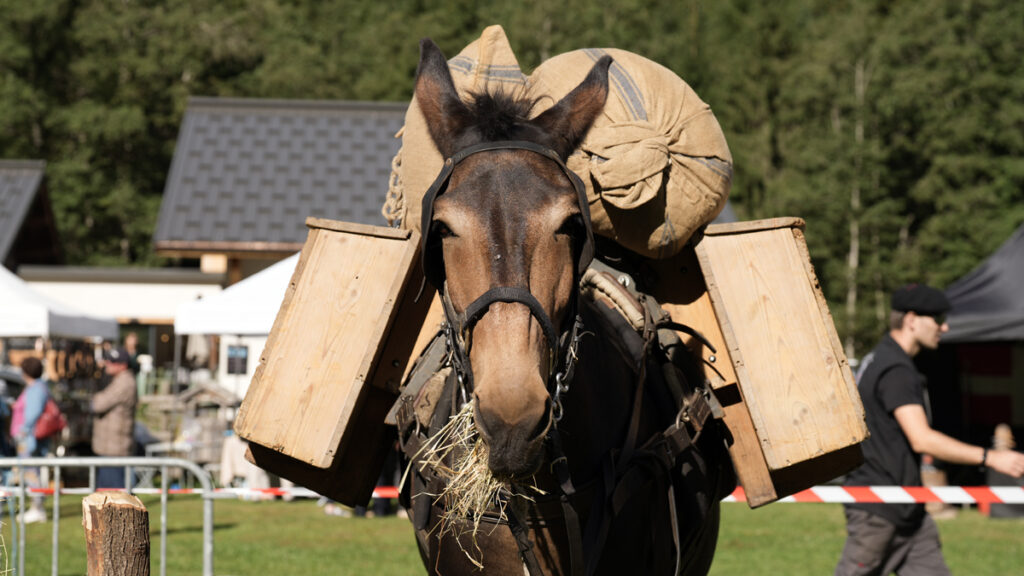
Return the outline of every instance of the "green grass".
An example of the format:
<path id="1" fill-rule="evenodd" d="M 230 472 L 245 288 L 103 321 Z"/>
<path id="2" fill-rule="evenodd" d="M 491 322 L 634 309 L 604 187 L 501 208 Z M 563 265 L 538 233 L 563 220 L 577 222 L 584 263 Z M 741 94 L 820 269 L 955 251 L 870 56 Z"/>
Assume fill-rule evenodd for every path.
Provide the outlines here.
<path id="1" fill-rule="evenodd" d="M 312 500 L 257 502 L 217 499 L 214 506 L 214 568 L 217 576 L 360 575 L 402 576 L 424 574 L 409 520 L 392 517 L 381 519 L 328 517 Z M 196 496 L 171 496 L 168 510 L 167 576 L 196 576 L 202 573 L 202 501 Z M 84 533 L 81 523 L 81 496 L 63 496 L 61 502 L 59 572 L 61 576 L 81 576 L 87 571 Z M 26 574 L 34 576 L 51 574 L 51 547 L 53 523 L 27 525 L 26 540 Z M 142 500 L 150 513 L 152 574 L 159 575 L 159 498 L 142 496 Z M 3 534 L 7 554 L 13 553 L 14 545 L 5 506 Z M 0 573 L 6 560 L 0 559 Z"/>
<path id="2" fill-rule="evenodd" d="M 753 510 L 742 504 L 723 504 L 722 527 L 711 575 L 718 576 L 757 574 L 816 575 L 832 574 L 845 542 L 845 523 L 842 506 L 838 504 L 810 504 L 780 503 Z M 953 574 L 967 574 L 975 576 L 1002 576 L 1020 573 L 1024 562 L 1024 519 L 990 519 L 973 509 L 961 511 L 956 518 L 937 520 L 946 560 Z"/>
<path id="3" fill-rule="evenodd" d="M 395 517 L 367 519 L 326 516 L 312 500 L 255 502 L 219 499 L 215 504 L 215 571 L 219 576 L 424 575 L 409 521 Z M 832 574 L 846 535 L 840 504 L 776 504 L 752 511 L 742 504 L 723 504 L 723 524 L 712 576 L 763 574 L 810 575 Z M 1024 563 L 1024 519 L 989 519 L 969 509 L 953 519 L 938 521 L 947 560 L 953 573 L 979 576 L 1017 574 Z M 193 576 L 201 573 L 202 506 L 200 498 L 173 496 L 168 509 L 167 575 Z M 85 574 L 85 547 L 80 515 L 81 497 L 64 496 L 62 502 L 60 574 L 69 576 Z M 26 573 L 33 576 L 50 574 L 52 522 L 27 526 Z M 159 498 L 143 497 L 151 518 L 152 574 L 159 575 Z M 12 552 L 14 544 L 5 511 L 3 534 L 7 553 Z M 0 558 L 0 572 L 5 560 Z"/>

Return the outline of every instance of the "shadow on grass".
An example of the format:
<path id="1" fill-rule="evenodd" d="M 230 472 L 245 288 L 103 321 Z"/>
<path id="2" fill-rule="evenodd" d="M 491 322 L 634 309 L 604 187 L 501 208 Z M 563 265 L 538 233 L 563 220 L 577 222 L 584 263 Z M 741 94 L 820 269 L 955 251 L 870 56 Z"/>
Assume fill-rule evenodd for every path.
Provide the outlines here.
<path id="1" fill-rule="evenodd" d="M 167 526 L 167 535 L 194 533 L 202 533 L 203 529 L 202 523 L 197 525 L 173 526 Z M 213 527 L 214 531 L 237 528 L 238 523 L 217 523 L 215 522 Z M 155 536 L 159 536 L 159 525 L 151 527 L 152 534 Z"/>

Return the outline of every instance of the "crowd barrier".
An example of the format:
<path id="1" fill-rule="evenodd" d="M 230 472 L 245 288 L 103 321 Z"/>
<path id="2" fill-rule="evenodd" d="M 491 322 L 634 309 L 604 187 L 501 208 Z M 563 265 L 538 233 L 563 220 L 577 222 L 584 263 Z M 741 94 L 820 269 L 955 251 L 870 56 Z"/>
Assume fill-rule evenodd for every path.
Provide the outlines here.
<path id="1" fill-rule="evenodd" d="M 89 468 L 89 482 L 86 488 L 59 488 L 59 494 L 90 494 L 96 491 L 96 468 L 101 467 L 124 467 L 126 482 L 133 476 L 133 470 L 146 469 L 159 469 L 161 478 L 161 489 L 152 489 L 152 493 L 160 493 L 160 522 L 159 575 L 164 576 L 166 572 L 167 515 L 168 495 L 172 493 L 168 483 L 168 471 L 173 468 L 189 472 L 203 488 L 199 492 L 203 498 L 203 533 L 202 576 L 213 576 L 213 503 L 216 496 L 210 475 L 197 464 L 186 460 L 174 458 L 126 457 L 48 457 L 14 458 L 0 458 L 0 469 L 11 469 L 18 485 L 14 487 L 5 487 L 1 490 L 9 496 L 16 496 L 19 510 L 26 511 L 26 497 L 34 493 L 56 494 L 57 490 L 25 488 L 25 467 L 53 468 L 52 482 L 55 487 L 62 486 L 62 470 L 72 468 Z M 12 519 L 12 535 L 15 542 L 14 575 L 21 576 L 25 575 L 25 526 L 21 515 L 14 517 L 14 498 L 8 498 L 9 508 Z M 53 498 L 51 575 L 59 575 L 59 532 L 61 516 L 60 498 Z M 128 492 L 139 494 L 143 491 L 129 488 Z"/>

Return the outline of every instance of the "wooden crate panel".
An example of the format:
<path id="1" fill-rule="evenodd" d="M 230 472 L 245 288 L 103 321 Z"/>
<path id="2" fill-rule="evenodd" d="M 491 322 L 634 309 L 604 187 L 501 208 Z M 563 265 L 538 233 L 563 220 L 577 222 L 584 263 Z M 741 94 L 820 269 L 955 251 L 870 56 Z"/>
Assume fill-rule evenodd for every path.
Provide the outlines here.
<path id="1" fill-rule="evenodd" d="M 730 359 L 727 345 L 719 325 L 718 319 L 706 287 L 704 277 L 692 246 L 687 245 L 680 253 L 668 259 L 649 262 L 658 280 L 651 293 L 675 321 L 694 328 L 702 334 L 714 348 L 715 352 L 703 346 L 698 340 L 683 332 L 677 332 L 685 345 L 702 358 L 705 376 L 713 389 L 719 390 L 737 386 L 737 377 Z"/>
<path id="2" fill-rule="evenodd" d="M 848 365 L 810 264 L 801 229 L 802 220 L 757 222 L 742 226 L 710 227 L 696 249 L 741 386 L 743 396 L 769 469 L 776 471 L 847 449 L 865 439 L 866 431 L 861 403 Z"/>
<path id="3" fill-rule="evenodd" d="M 704 376 L 710 384 L 724 410 L 724 421 L 732 436 L 729 453 L 740 484 L 744 487 L 748 504 L 755 507 L 774 501 L 781 497 L 765 460 L 747 407 L 742 397 L 728 347 L 712 302 L 694 248 L 688 245 L 677 255 L 669 259 L 650 262 L 658 278 L 653 295 L 674 320 L 699 331 L 714 348 L 715 353 L 703 346 L 698 340 L 683 332 L 677 333 L 689 349 L 703 360 Z"/>
<path id="4" fill-rule="evenodd" d="M 418 248 L 416 233 L 310 219 L 311 231 L 236 424 L 239 436 L 313 467 L 330 468 L 337 452 L 354 432 L 345 428 L 368 394 L 363 385 L 371 378 Z"/>

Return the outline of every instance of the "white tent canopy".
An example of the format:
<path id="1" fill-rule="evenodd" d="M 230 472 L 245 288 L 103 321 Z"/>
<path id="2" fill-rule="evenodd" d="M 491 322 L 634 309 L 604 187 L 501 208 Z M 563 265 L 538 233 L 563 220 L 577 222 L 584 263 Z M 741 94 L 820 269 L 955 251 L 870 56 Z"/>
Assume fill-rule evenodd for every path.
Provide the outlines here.
<path id="1" fill-rule="evenodd" d="M 5 268 L 0 267 L 0 337 L 54 337 L 77 338 L 100 338 L 114 340 L 118 339 L 118 325 L 115 319 L 87 315 L 38 292 Z"/>
<path id="2" fill-rule="evenodd" d="M 297 253 L 239 282 L 212 296 L 180 305 L 175 315 L 174 326 L 176 334 L 269 335 L 300 255 Z"/>

